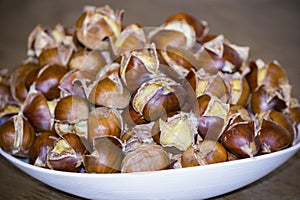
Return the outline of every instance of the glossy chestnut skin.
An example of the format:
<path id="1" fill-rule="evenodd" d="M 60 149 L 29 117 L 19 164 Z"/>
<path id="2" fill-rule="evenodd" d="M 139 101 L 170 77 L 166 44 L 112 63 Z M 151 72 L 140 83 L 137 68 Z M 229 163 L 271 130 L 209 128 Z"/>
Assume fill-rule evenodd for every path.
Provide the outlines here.
<path id="1" fill-rule="evenodd" d="M 266 112 L 270 110 L 274 110 L 281 111 L 287 107 L 286 102 L 282 99 L 280 98 L 281 94 L 281 90 L 279 92 L 277 88 L 268 87 L 264 85 L 263 85 L 258 88 L 252 93 L 251 102 L 251 109 L 254 114 Z"/>
<path id="2" fill-rule="evenodd" d="M 10 81 L 11 85 L 10 84 L 11 93 L 14 99 L 18 102 L 23 102 L 27 96 L 28 92 L 28 90 L 26 87 L 26 83 L 25 85 L 26 78 L 31 71 L 36 69 L 37 67 L 37 65 L 33 63 L 26 63 L 28 64 L 20 65 L 16 68 L 14 70 L 11 75 Z"/>
<path id="3" fill-rule="evenodd" d="M 63 122 L 74 123 L 78 122 L 82 120 L 86 120 L 88 118 L 89 112 L 89 107 L 88 102 L 84 99 L 78 96 L 74 95 L 71 95 L 64 97 L 59 100 L 55 108 L 54 115 L 56 121 Z"/>
<path id="4" fill-rule="evenodd" d="M 271 121 L 263 119 L 261 127 L 261 129 L 258 136 L 260 147 L 260 153 L 262 154 L 269 153 L 281 150 L 288 147 L 292 144 L 293 141 L 291 136 L 289 132 L 284 128 L 277 124 Z"/>
<path id="5" fill-rule="evenodd" d="M 145 119 L 148 121 L 154 121 L 158 119 L 162 115 L 181 110 L 183 108 L 186 98 L 186 92 L 182 86 L 169 78 L 163 77 L 158 77 L 150 80 L 142 84 L 133 95 L 131 103 L 134 110 L 140 114 Z"/>
<path id="6" fill-rule="evenodd" d="M 100 71 L 106 64 L 106 60 L 105 59 L 100 52 L 96 51 L 89 51 L 86 49 L 82 48 L 73 53 L 73 54 L 69 61 L 68 66 L 69 70 L 78 70 L 91 73 L 94 75 Z"/>
<path id="7" fill-rule="evenodd" d="M 95 109 L 89 114 L 88 121 L 88 139 L 91 145 L 92 143 L 93 145 L 93 140 L 98 137 L 105 136 L 114 136 L 118 138 L 120 137 L 122 129 L 123 129 L 123 123 L 121 115 L 119 114 L 117 110 L 111 109 L 104 107 L 99 107 Z"/>
<path id="8" fill-rule="evenodd" d="M 120 71 L 120 76 L 125 84 L 126 88 L 127 88 L 131 91 L 135 91 L 141 84 L 155 77 L 158 69 L 157 58 L 154 56 L 149 55 L 136 51 L 134 51 L 129 53 L 125 53 L 122 57 Z"/>
<path id="9" fill-rule="evenodd" d="M 260 59 L 255 61 L 251 61 L 249 64 L 250 71 L 247 73 L 246 78 L 250 86 L 251 91 L 253 92 L 262 85 L 264 85 L 268 87 L 275 87 L 281 85 L 288 84 L 288 79 L 286 73 L 279 63 L 276 61 L 269 62 L 268 64 L 263 63 Z"/>
<path id="10" fill-rule="evenodd" d="M 43 132 L 39 134 L 34 141 L 29 151 L 28 156 L 28 160 L 30 164 L 41 167 L 46 167 L 46 159 L 49 149 L 53 148 L 54 144 L 54 143 L 57 139 L 57 135 L 55 133 L 51 132 Z"/>
<path id="11" fill-rule="evenodd" d="M 53 119 L 52 114 L 50 110 L 51 109 L 49 103 L 48 105 L 47 100 L 45 97 L 41 92 L 36 92 L 38 93 L 29 94 L 24 104 L 23 114 L 34 128 L 37 131 L 51 131 L 53 127 L 53 123 L 52 122 Z"/>
<path id="12" fill-rule="evenodd" d="M 94 151 L 89 155 L 85 155 L 84 158 L 84 166 L 87 173 L 119 173 L 121 170 L 121 163 L 123 159 L 124 155 L 122 149 L 122 144 L 120 140 L 115 137 L 111 136 L 102 136 L 104 137 L 99 137 L 94 139 Z"/>
<path id="13" fill-rule="evenodd" d="M 26 157 L 28 154 L 29 150 L 33 143 L 35 139 L 35 132 L 31 125 L 25 119 L 20 116 L 16 115 L 8 120 L 3 124 L 0 127 L 0 147 L 6 152 L 15 156 L 22 157 Z"/>
<path id="14" fill-rule="evenodd" d="M 126 107 L 129 103 L 130 95 L 129 91 L 124 87 L 118 75 L 116 74 L 112 74 L 112 75 L 105 77 L 97 82 L 97 83 L 93 88 L 90 93 L 88 98 L 90 102 L 98 106 L 103 106 L 111 108 L 121 109 Z M 115 100 L 118 99 L 118 101 Z"/>
<path id="15" fill-rule="evenodd" d="M 58 87 L 59 83 L 61 79 L 67 72 L 67 71 L 66 67 L 58 65 L 47 65 L 41 69 L 35 82 L 36 90 L 41 91 L 48 100 L 58 99 L 60 95 L 60 91 Z"/>
<path id="16" fill-rule="evenodd" d="M 47 155 L 46 162 L 46 166 L 51 169 L 59 170 L 60 171 L 79 172 L 82 168 L 83 167 L 82 163 L 83 157 L 87 152 L 87 150 L 78 135 L 70 133 L 67 133 L 59 138 L 59 139 L 55 141 L 53 148 L 50 149 Z"/>
<path id="17" fill-rule="evenodd" d="M 232 125 L 222 134 L 221 138 L 221 142 L 225 147 L 228 151 L 240 158 L 252 157 L 256 155 L 259 149 L 259 144 L 257 139 L 255 136 L 254 127 L 254 123 L 253 121 L 251 122 L 245 122 L 237 123 Z"/>
<path id="18" fill-rule="evenodd" d="M 203 165 L 217 163 L 222 162 L 226 162 L 228 158 L 226 148 L 218 142 L 210 140 L 203 140 L 205 141 L 200 141 L 197 145 L 191 146 L 185 150 L 181 156 L 181 161 L 182 167 L 189 167 Z"/>
<path id="19" fill-rule="evenodd" d="M 124 158 L 121 165 L 121 172 L 125 173 L 150 171 L 163 170 L 168 168 L 170 164 L 170 159 L 167 152 L 160 146 L 155 144 L 150 144 L 148 145 L 143 145 L 138 148 L 135 150 L 128 153 Z"/>
<path id="20" fill-rule="evenodd" d="M 41 66 L 44 66 L 50 64 L 65 66 L 69 63 L 70 58 L 73 52 L 73 49 L 74 48 L 61 45 L 61 46 L 50 48 L 48 48 L 42 51 L 38 58 L 40 67 Z"/>

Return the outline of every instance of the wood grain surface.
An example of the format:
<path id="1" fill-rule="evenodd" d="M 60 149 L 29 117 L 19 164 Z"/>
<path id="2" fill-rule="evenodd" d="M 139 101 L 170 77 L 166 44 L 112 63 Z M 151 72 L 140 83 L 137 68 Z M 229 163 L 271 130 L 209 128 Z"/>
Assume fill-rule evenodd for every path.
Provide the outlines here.
<path id="1" fill-rule="evenodd" d="M 31 30 L 38 24 L 51 27 L 58 23 L 71 27 L 80 15 L 84 5 L 91 5 L 102 6 L 108 3 L 113 9 L 125 9 L 124 24 L 136 22 L 148 27 L 160 26 L 166 17 L 177 12 L 186 12 L 204 20 L 208 21 L 211 33 L 221 33 L 233 43 L 252 47 L 250 57 L 254 59 L 260 58 L 267 62 L 275 59 L 279 61 L 285 69 L 292 85 L 293 97 L 300 98 L 300 67 L 299 63 L 300 55 L 300 1 L 294 0 L 201 0 L 174 0 L 170 1 L 164 0 L 114 1 L 53 0 L 49 1 L 43 0 L 0 0 L 0 69 L 5 68 L 13 69 L 17 65 L 26 57 L 26 49 L 27 37 Z M 279 168 L 260 180 L 234 192 L 217 197 L 212 199 L 221 200 L 229 199 L 234 200 L 257 200 L 262 199 L 285 200 L 293 200 L 300 199 L 300 152 L 299 152 Z M 81 199 L 54 189 L 26 175 L 0 156 L 0 199 Z"/>

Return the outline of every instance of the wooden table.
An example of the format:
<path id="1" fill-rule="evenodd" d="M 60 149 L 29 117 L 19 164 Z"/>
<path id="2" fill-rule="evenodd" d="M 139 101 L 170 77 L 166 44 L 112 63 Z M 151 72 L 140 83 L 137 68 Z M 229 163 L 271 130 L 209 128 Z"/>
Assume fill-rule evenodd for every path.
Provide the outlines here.
<path id="1" fill-rule="evenodd" d="M 77 1 L 57 0 L 47 1 L 29 0 L 25 1 L 11 0 L 0 0 L 0 68 L 13 68 L 25 58 L 27 37 L 36 24 L 52 27 L 57 23 L 62 23 L 68 27 L 72 26 L 80 15 L 84 5 L 103 5 L 108 4 L 115 9 L 125 9 L 124 22 L 126 24 L 137 22 L 149 27 L 159 26 L 168 15 L 178 12 L 186 12 L 208 21 L 211 33 L 221 33 L 234 43 L 251 47 L 251 58 L 261 58 L 267 62 L 275 59 L 279 61 L 286 70 L 291 84 L 294 85 L 293 92 L 294 97 L 300 98 L 299 78 L 300 74 L 299 60 L 300 38 L 300 2 L 289 0 L 284 1 L 276 0 L 256 0 L 248 1 L 232 0 L 228 1 L 220 0 L 182 1 L 178 0 L 166 1 L 153 0 L 149 1 L 144 0 L 140 1 Z M 260 180 L 241 189 L 213 199 L 242 199 L 246 200 L 257 199 L 300 199 L 300 151 L 280 168 Z M 37 181 L 20 171 L 0 156 L 0 199 L 80 199 L 78 198 L 51 188 L 44 184 Z"/>

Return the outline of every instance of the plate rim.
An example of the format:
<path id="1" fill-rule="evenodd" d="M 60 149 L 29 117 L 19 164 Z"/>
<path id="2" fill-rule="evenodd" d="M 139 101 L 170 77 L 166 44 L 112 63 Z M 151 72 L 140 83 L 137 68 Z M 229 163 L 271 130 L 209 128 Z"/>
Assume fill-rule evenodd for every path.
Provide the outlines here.
<path id="1" fill-rule="evenodd" d="M 300 149 L 300 141 L 298 143 L 292 146 L 285 149 L 267 154 L 251 157 L 253 158 L 246 158 L 230 161 L 206 165 L 182 168 L 163 170 L 144 172 L 122 173 L 80 173 L 63 171 L 53 170 L 46 168 L 36 166 L 28 163 L 24 161 L 20 158 L 14 156 L 6 152 L 0 148 L 0 154 L 6 159 L 14 165 L 16 164 L 25 168 L 37 171 L 44 173 L 49 173 L 62 176 L 62 175 L 66 176 L 79 177 L 107 177 L 105 176 L 114 177 L 121 177 L 126 176 L 124 177 L 139 175 L 146 175 L 161 174 L 161 173 L 165 174 L 177 172 L 191 171 L 210 168 L 216 168 L 224 166 L 228 167 L 233 165 L 240 164 L 244 164 L 250 162 L 254 160 L 262 160 L 279 156 L 288 152 L 295 151 L 288 159 L 298 152 L 297 151 Z"/>

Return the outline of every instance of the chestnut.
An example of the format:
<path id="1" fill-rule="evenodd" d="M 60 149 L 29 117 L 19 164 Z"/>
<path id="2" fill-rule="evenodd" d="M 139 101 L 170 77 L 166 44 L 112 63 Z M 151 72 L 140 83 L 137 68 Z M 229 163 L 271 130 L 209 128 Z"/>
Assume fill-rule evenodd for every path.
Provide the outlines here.
<path id="1" fill-rule="evenodd" d="M 121 139 L 124 144 L 124 152 L 127 153 L 134 150 L 138 148 L 142 145 L 150 144 L 154 144 L 155 143 L 152 137 L 152 130 L 153 124 L 151 123 L 147 124 L 135 125 L 128 130 L 123 133 L 121 137 Z"/>
<path id="2" fill-rule="evenodd" d="M 261 60 L 259 59 L 260 60 L 253 61 L 249 63 L 250 70 L 246 76 L 246 78 L 248 81 L 252 92 L 253 92 L 262 85 L 264 85 L 267 87 L 276 87 L 280 85 L 283 85 L 288 84 L 288 79 L 286 73 L 278 61 L 273 61 L 266 64 Z"/>
<path id="3" fill-rule="evenodd" d="M 92 6 L 86 7 L 85 11 L 78 19 L 76 23 L 76 28 L 75 32 L 76 38 L 80 43 L 89 49 L 93 49 L 101 47 L 101 43 L 105 38 L 119 35 L 121 31 L 121 18 L 124 10 L 119 10 L 113 11 L 110 7 L 106 5 L 107 6 L 97 8 Z"/>
<path id="4" fill-rule="evenodd" d="M 36 69 L 37 67 L 37 65 L 33 63 L 28 63 L 26 64 L 20 65 L 16 68 L 14 70 L 11 75 L 10 82 L 10 86 L 11 94 L 15 101 L 22 103 L 26 98 L 28 94 L 28 90 L 26 87 L 26 83 L 25 85 L 26 78 L 30 73 L 31 71 Z"/>
<path id="5" fill-rule="evenodd" d="M 193 16 L 190 15 L 186 13 L 178 13 L 171 15 L 165 20 L 167 22 L 165 23 L 178 22 L 185 22 L 189 24 L 193 29 L 195 32 L 197 40 L 201 41 L 206 35 L 208 32 L 208 24 L 206 21 L 197 19 Z"/>
<path id="6" fill-rule="evenodd" d="M 55 108 L 54 113 L 55 120 L 61 122 L 76 123 L 83 120 L 87 120 L 89 113 L 89 107 L 88 102 L 84 99 L 78 96 L 74 95 L 70 95 L 59 99 Z"/>
<path id="7" fill-rule="evenodd" d="M 250 95 L 250 89 L 248 83 L 246 79 L 243 75 L 238 72 L 235 72 L 234 74 L 227 76 L 227 79 L 229 83 L 230 87 L 230 94 L 231 94 L 229 99 L 230 104 L 242 106 L 247 106 Z"/>
<path id="8" fill-rule="evenodd" d="M 51 131 L 53 127 L 54 120 L 53 116 L 54 114 L 53 112 L 55 108 L 55 103 L 53 102 L 48 102 L 44 95 L 40 92 L 35 92 L 37 93 L 30 93 L 27 97 L 24 103 L 23 112 L 24 115 L 36 131 Z"/>
<path id="9" fill-rule="evenodd" d="M 74 50 L 71 46 L 69 46 L 61 45 L 61 46 L 50 48 L 48 48 L 42 51 L 38 58 L 39 64 L 40 66 L 44 66 L 50 64 L 60 65 L 63 66 L 67 66 L 68 63 Z"/>
<path id="10" fill-rule="evenodd" d="M 204 70 L 199 70 L 197 73 L 192 70 L 190 70 L 190 71 L 186 76 L 186 78 L 195 92 L 197 97 L 198 97 L 205 94 L 212 96 L 218 97 L 220 99 L 225 103 L 227 103 L 229 99 L 229 85 L 226 80 L 225 76 L 220 73 L 218 73 L 214 75 L 207 74 Z"/>
<path id="11" fill-rule="evenodd" d="M 46 65 L 41 69 L 35 82 L 35 86 L 36 90 L 41 91 L 48 100 L 51 100 L 56 99 L 60 97 L 60 91 L 58 87 L 59 83 L 61 79 L 67 72 L 67 71 L 66 67 L 58 65 Z"/>
<path id="12" fill-rule="evenodd" d="M 94 143 L 93 145 L 94 151 L 89 155 L 85 155 L 84 158 L 84 166 L 87 173 L 117 173 L 121 171 L 121 163 L 123 159 L 124 155 L 122 149 L 122 145 L 121 141 L 117 138 L 112 136 L 101 136 L 103 137 L 98 137 L 94 139 Z"/>
<path id="13" fill-rule="evenodd" d="M 204 140 L 197 143 L 199 144 L 189 146 L 182 154 L 181 157 L 181 161 L 182 167 L 189 167 L 203 165 L 217 163 L 222 162 L 226 162 L 228 158 L 226 149 L 225 149 L 223 145 L 218 142 L 210 140 Z"/>
<path id="14" fill-rule="evenodd" d="M 74 95 L 79 96 L 85 99 L 87 99 L 86 94 L 87 87 L 91 84 L 94 78 L 94 75 L 87 71 L 84 71 L 76 69 L 68 72 L 63 76 L 59 83 L 58 89 L 59 88 L 62 94 L 62 96 Z"/>
<path id="15" fill-rule="evenodd" d="M 54 144 L 54 143 L 57 139 L 57 135 L 53 132 L 49 132 L 47 131 L 39 134 L 34 141 L 31 147 L 30 148 L 28 155 L 28 160 L 30 164 L 41 167 L 46 167 L 46 158 L 49 150 L 53 148 Z"/>
<path id="16" fill-rule="evenodd" d="M 284 128 L 274 122 L 273 122 L 269 120 L 263 119 L 261 125 L 260 132 L 259 130 L 258 136 L 260 147 L 260 151 L 262 154 L 269 153 L 281 150 L 288 147 L 292 144 L 293 140 L 290 133 Z"/>
<path id="17" fill-rule="evenodd" d="M 161 116 L 173 112 L 178 111 L 182 109 L 184 105 L 186 97 L 184 88 L 178 83 L 171 79 L 167 77 L 157 77 L 145 82 L 137 89 L 133 95 L 131 100 L 132 108 L 144 118 L 148 121 L 153 121 L 157 120 Z"/>
<path id="18" fill-rule="evenodd" d="M 175 71 L 181 76 L 185 76 L 189 71 L 189 70 L 193 68 L 197 69 L 201 69 L 197 61 L 195 56 L 188 50 L 184 48 L 178 47 L 167 46 L 166 48 L 159 51 L 163 63 L 164 63 Z"/>
<path id="19" fill-rule="evenodd" d="M 120 75 L 127 88 L 131 91 L 133 91 L 137 89 L 143 83 L 157 76 L 158 76 L 158 69 L 159 67 L 158 58 L 155 56 L 156 52 L 155 48 L 152 56 L 149 51 L 149 55 L 139 51 L 127 52 L 122 55 L 122 57 L 120 69 Z"/>
<path id="20" fill-rule="evenodd" d="M 105 107 L 98 107 L 91 111 L 88 118 L 88 139 L 91 145 L 92 143 L 93 145 L 93 140 L 98 137 L 105 136 L 114 136 L 118 138 L 121 136 L 121 132 L 123 129 L 123 122 L 122 117 L 118 111 L 117 110 Z"/>
<path id="21" fill-rule="evenodd" d="M 259 144 L 257 139 L 255 135 L 255 131 L 254 122 L 252 121 L 250 122 L 242 122 L 231 125 L 222 135 L 221 138 L 221 142 L 225 147 L 228 151 L 235 155 L 239 158 L 253 157 L 254 156 L 258 153 L 259 148 Z"/>
<path id="22" fill-rule="evenodd" d="M 87 151 L 79 136 L 75 134 L 69 133 L 68 133 L 58 138 L 54 143 L 54 144 L 53 148 L 49 149 L 49 151 L 46 158 L 46 165 L 48 168 L 61 171 L 78 172 L 82 169 L 83 165 L 82 166 L 83 157 L 87 152 Z"/>
<path id="23" fill-rule="evenodd" d="M 96 84 L 91 90 L 88 97 L 89 101 L 98 106 L 105 106 L 107 107 L 120 109 L 124 108 L 128 105 L 130 98 L 130 94 L 128 90 L 124 87 L 118 75 L 114 73 L 98 81 Z"/>
<path id="24" fill-rule="evenodd" d="M 74 95 L 70 95 L 62 98 L 58 101 L 54 111 L 55 127 L 56 132 L 60 135 L 63 135 L 67 133 L 73 133 L 83 137 L 87 139 L 87 121 L 89 114 L 89 107 L 88 102 L 84 99 L 78 96 Z"/>
<path id="25" fill-rule="evenodd" d="M 159 145 L 153 144 L 149 144 L 147 145 L 143 145 L 138 148 L 137 149 L 126 154 L 121 164 L 121 172 L 126 173 L 137 172 L 154 171 L 168 169 L 168 168 L 170 164 L 170 159 L 168 153 Z"/>
<path id="26" fill-rule="evenodd" d="M 29 151 L 35 139 L 35 132 L 29 122 L 20 115 L 15 115 L 0 126 L 0 147 L 6 152 L 15 156 L 22 157 L 27 157 Z"/>
<path id="27" fill-rule="evenodd" d="M 287 107 L 287 102 L 282 98 L 283 94 L 281 90 L 277 87 L 268 87 L 265 85 L 261 85 L 260 87 L 255 90 L 252 94 L 251 99 L 251 109 L 254 114 L 256 114 L 266 112 L 274 109 L 278 111 L 281 111 Z"/>
<path id="28" fill-rule="evenodd" d="M 73 70 L 78 70 L 86 72 L 88 72 L 94 75 L 106 65 L 106 61 L 103 55 L 98 51 L 89 51 L 86 49 L 82 48 L 73 53 L 68 64 L 68 67 L 70 71 Z"/>
<path id="29" fill-rule="evenodd" d="M 27 49 L 28 47 L 28 53 L 27 51 L 28 56 L 39 57 L 42 52 L 46 49 L 56 47 L 60 45 L 62 43 L 64 43 L 64 40 L 70 40 L 69 36 L 67 35 L 66 30 L 61 24 L 58 24 L 52 29 L 48 27 L 42 27 L 39 25 L 36 26 L 29 35 Z"/>
<path id="30" fill-rule="evenodd" d="M 162 117 L 156 121 L 152 129 L 153 139 L 158 143 L 164 147 L 167 147 L 171 149 L 170 151 L 185 151 L 188 147 L 194 143 L 194 139 L 197 134 L 197 120 L 196 116 L 190 113 L 179 112 L 175 112 Z"/>
<path id="31" fill-rule="evenodd" d="M 119 56 L 124 54 L 127 52 L 144 49 L 146 45 L 146 37 L 143 29 L 141 25 L 137 24 L 130 24 L 125 27 L 120 34 L 114 37 L 110 37 L 110 43 L 115 56 L 118 58 Z"/>
<path id="32" fill-rule="evenodd" d="M 194 112 L 197 116 L 197 126 L 198 132 L 202 139 L 206 138 L 207 139 L 214 140 L 218 139 L 224 130 L 227 126 L 229 122 L 229 112 L 230 108 L 229 104 L 224 103 L 219 99 L 213 96 L 210 96 L 205 94 L 197 98 L 198 103 L 198 107 L 194 110 Z"/>

